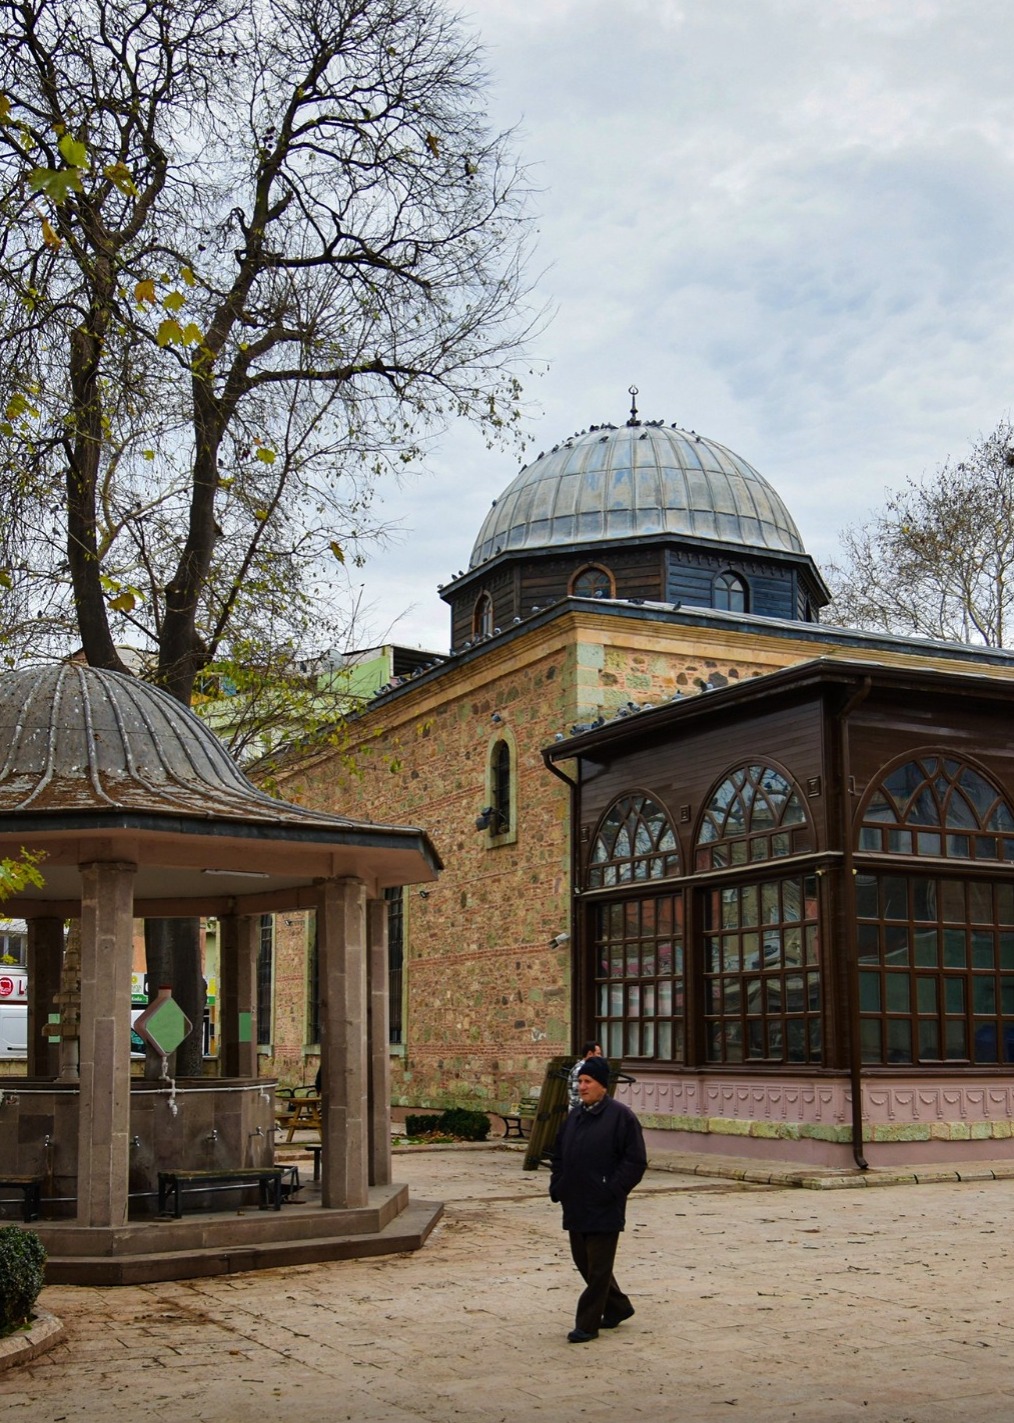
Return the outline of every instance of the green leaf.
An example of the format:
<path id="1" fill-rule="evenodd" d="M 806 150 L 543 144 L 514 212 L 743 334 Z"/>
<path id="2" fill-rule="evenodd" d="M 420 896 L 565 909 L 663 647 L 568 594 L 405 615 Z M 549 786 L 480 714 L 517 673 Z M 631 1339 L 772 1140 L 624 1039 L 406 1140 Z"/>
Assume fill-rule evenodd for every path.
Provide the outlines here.
<path id="1" fill-rule="evenodd" d="M 36 866 L 47 857 L 45 851 L 29 851 L 22 847 L 19 852 L 21 858 L 17 860 L 7 857 L 0 860 L 0 900 L 20 891 L 30 884 L 41 888 L 46 882 Z"/>
<path id="2" fill-rule="evenodd" d="M 106 167 L 103 171 L 105 177 L 121 192 L 128 196 L 136 198 L 140 195 L 133 181 L 130 171 L 123 162 L 118 162 Z"/>
<path id="3" fill-rule="evenodd" d="M 183 330 L 175 319 L 168 318 L 160 323 L 156 336 L 157 344 L 163 348 L 171 345 L 183 343 Z"/>
<path id="4" fill-rule="evenodd" d="M 345 557 L 344 552 L 340 544 L 336 541 L 331 541 L 329 547 L 337 561 L 343 564 L 345 563 Z"/>
<path id="5" fill-rule="evenodd" d="M 126 613 L 133 611 L 137 600 L 134 594 L 131 590 L 126 590 L 115 597 L 109 600 L 109 607 L 114 611 Z"/>
<path id="6" fill-rule="evenodd" d="M 275 451 L 267 447 L 260 447 L 255 454 L 255 458 L 261 462 L 270 466 L 276 461 L 277 455 Z"/>
<path id="7" fill-rule="evenodd" d="M 5 569 L 0 569 L 0 587 L 10 589 L 14 586 L 9 571 Z"/>
<path id="8" fill-rule="evenodd" d="M 162 298 L 162 305 L 165 309 L 174 314 L 178 312 L 185 304 L 186 298 L 183 293 L 173 289 Z"/>
<path id="9" fill-rule="evenodd" d="M 74 166 L 59 171 L 37 166 L 29 175 L 29 184 L 32 192 L 43 193 L 56 205 L 64 204 L 71 192 L 82 192 L 80 170 Z"/>
<path id="10" fill-rule="evenodd" d="M 20 392 L 15 392 L 10 398 L 5 409 L 5 417 L 12 421 L 26 415 L 38 419 L 39 413 L 37 408 L 31 405 L 26 396 Z"/>
<path id="11" fill-rule="evenodd" d="M 89 170 L 88 154 L 86 146 L 68 134 L 64 134 L 59 140 L 58 147 L 61 155 L 70 166 L 82 170 Z"/>

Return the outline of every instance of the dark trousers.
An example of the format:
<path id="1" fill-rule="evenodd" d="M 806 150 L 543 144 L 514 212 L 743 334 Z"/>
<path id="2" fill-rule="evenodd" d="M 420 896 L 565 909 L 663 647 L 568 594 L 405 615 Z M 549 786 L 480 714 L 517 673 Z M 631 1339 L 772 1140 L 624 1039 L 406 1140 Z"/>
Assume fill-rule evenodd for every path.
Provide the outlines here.
<path id="1" fill-rule="evenodd" d="M 597 1333 L 603 1316 L 617 1316 L 631 1309 L 629 1299 L 619 1288 L 612 1273 L 619 1237 L 618 1233 L 586 1233 L 571 1231 L 569 1237 L 573 1260 L 586 1285 L 578 1301 L 575 1324 L 577 1328 L 588 1333 Z"/>

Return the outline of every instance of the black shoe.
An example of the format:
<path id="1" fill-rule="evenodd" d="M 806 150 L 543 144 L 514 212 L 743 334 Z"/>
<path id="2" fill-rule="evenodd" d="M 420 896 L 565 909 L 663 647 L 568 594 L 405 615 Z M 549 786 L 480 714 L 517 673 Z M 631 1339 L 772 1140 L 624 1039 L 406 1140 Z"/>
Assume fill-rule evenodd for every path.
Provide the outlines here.
<path id="1" fill-rule="evenodd" d="M 604 1315 L 601 1324 L 602 1327 L 608 1329 L 614 1329 L 620 1324 L 634 1315 L 635 1311 L 633 1305 L 628 1305 L 625 1309 L 614 1315 Z"/>
<path id="2" fill-rule="evenodd" d="M 597 1331 L 593 1332 L 587 1332 L 578 1328 L 575 1328 L 568 1333 L 567 1338 L 568 1342 L 573 1343 L 580 1343 L 589 1342 L 597 1338 Z"/>

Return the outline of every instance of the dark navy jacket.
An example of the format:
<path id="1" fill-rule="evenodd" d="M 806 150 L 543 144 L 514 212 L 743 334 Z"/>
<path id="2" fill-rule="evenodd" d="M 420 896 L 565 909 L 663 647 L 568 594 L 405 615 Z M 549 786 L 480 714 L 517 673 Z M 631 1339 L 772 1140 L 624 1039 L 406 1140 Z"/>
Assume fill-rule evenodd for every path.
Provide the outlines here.
<path id="1" fill-rule="evenodd" d="M 559 1131 L 551 1157 L 550 1198 L 563 1204 L 563 1229 L 584 1233 L 615 1233 L 624 1229 L 626 1197 L 643 1176 L 647 1163 L 641 1127 L 634 1113 L 624 1105 L 606 1096 L 594 1108 L 587 1110 L 582 1106 L 572 1109 Z"/>

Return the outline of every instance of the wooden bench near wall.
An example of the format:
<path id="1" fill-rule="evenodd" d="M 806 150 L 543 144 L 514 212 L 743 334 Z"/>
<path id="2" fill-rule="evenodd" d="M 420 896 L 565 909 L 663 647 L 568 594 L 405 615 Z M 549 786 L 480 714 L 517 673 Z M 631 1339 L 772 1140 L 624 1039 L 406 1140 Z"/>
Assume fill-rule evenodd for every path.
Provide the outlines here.
<path id="1" fill-rule="evenodd" d="M 25 1175 L 2 1175 L 0 1179 L 0 1189 L 17 1188 L 23 1192 L 22 1219 L 26 1223 L 39 1219 L 41 1206 L 41 1189 L 43 1178 L 39 1176 Z"/>
<path id="2" fill-rule="evenodd" d="M 166 1171 L 158 1171 L 158 1215 L 166 1215 L 169 1195 L 173 1198 L 173 1217 L 179 1219 L 182 1213 L 182 1195 L 187 1189 L 190 1193 L 208 1188 L 227 1186 L 241 1187 L 256 1184 L 259 1188 L 261 1209 L 281 1210 L 283 1176 L 287 1167 L 274 1165 L 261 1167 Z"/>
<path id="3" fill-rule="evenodd" d="M 537 1114 L 538 1106 L 538 1099 L 534 1097 L 526 1097 L 521 1099 L 516 1112 L 500 1113 L 495 1113 L 504 1123 L 503 1140 L 514 1138 L 526 1140 L 531 1133 L 531 1124 Z"/>

